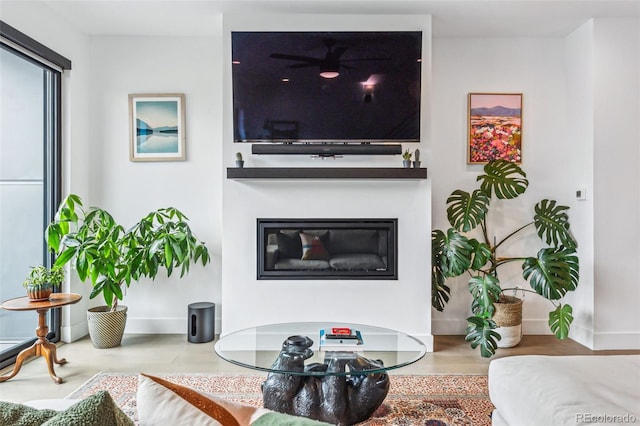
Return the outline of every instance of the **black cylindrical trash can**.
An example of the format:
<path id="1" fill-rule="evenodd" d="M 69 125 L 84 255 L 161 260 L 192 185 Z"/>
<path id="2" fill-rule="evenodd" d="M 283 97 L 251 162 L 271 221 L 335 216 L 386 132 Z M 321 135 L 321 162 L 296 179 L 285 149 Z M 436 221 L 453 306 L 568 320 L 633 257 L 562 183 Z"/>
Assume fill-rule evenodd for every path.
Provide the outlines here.
<path id="1" fill-rule="evenodd" d="M 208 302 L 200 302 L 196 303 L 188 304 L 188 341 L 192 343 L 203 343 L 212 341 L 215 337 L 215 304 Z"/>

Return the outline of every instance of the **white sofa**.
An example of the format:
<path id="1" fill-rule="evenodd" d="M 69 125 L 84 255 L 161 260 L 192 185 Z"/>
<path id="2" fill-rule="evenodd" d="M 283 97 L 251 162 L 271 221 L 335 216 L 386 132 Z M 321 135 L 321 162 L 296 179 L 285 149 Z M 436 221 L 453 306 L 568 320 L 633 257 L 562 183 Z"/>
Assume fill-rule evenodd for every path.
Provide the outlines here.
<path id="1" fill-rule="evenodd" d="M 501 358 L 492 360 L 489 367 L 489 392 L 491 400 L 496 408 L 492 415 L 492 426 L 538 426 L 594 424 L 640 424 L 640 355 L 570 356 L 532 356 L 526 355 Z"/>

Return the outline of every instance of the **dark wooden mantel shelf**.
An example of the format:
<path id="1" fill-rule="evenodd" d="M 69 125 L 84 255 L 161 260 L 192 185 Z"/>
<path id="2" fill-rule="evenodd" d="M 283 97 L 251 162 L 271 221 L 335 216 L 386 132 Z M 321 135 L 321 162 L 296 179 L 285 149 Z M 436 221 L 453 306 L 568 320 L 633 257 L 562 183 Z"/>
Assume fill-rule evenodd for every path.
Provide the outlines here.
<path id="1" fill-rule="evenodd" d="M 288 168 L 258 167 L 256 168 L 227 168 L 227 178 L 236 180 L 243 179 L 350 179 L 395 180 L 423 180 L 427 178 L 427 168 L 370 168 L 356 167 L 352 168 L 344 167 L 308 167 Z"/>

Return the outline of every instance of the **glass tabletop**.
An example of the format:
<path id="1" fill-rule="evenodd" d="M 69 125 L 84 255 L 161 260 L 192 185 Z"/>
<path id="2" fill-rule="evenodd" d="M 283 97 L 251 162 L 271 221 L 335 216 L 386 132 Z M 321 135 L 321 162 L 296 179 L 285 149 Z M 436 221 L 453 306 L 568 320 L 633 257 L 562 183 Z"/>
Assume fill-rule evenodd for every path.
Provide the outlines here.
<path id="1" fill-rule="evenodd" d="M 318 376 L 366 374 L 383 372 L 405 366 L 420 360 L 426 354 L 426 346 L 418 339 L 400 331 L 359 324 L 344 323 L 304 322 L 266 325 L 240 330 L 223 336 L 214 344 L 215 352 L 224 360 L 247 368 L 269 372 Z M 293 336 L 307 337 L 313 341 L 305 356 L 305 372 L 293 370 L 285 363 L 277 362 L 284 343 Z M 333 346 L 327 350 L 319 348 L 320 330 L 330 331 L 334 328 L 347 328 L 361 333 L 363 344 L 353 348 L 334 350 Z M 328 364 L 332 360 L 347 363 L 347 368 L 340 371 L 327 371 L 320 366 Z"/>

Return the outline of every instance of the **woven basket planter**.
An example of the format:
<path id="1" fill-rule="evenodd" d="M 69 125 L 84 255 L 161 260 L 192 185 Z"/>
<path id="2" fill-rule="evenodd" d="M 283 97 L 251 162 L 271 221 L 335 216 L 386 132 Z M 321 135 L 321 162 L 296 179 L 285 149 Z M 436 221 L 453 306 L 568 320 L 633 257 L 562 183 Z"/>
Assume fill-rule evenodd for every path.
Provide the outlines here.
<path id="1" fill-rule="evenodd" d="M 499 301 L 494 304 L 495 310 L 493 318 L 498 327 L 495 331 L 502 337 L 498 342 L 498 348 L 507 348 L 516 346 L 520 342 L 522 335 L 522 308 L 523 300 L 514 296 L 501 295 Z"/>
<path id="2" fill-rule="evenodd" d="M 105 306 L 90 308 L 87 313 L 89 332 L 93 346 L 100 349 L 105 348 L 112 348 L 120 345 L 123 335 L 126 323 L 127 313 L 127 306 L 118 305 L 115 312 L 111 312 L 109 307 Z"/>

